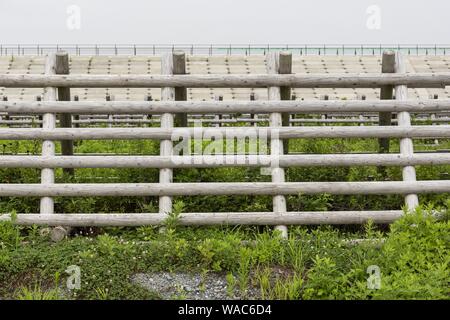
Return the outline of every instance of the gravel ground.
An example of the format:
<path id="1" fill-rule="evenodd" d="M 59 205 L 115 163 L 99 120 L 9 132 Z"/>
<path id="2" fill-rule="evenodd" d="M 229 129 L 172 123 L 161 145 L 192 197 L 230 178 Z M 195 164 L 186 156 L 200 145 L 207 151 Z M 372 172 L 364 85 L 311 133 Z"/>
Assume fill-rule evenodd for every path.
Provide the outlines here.
<path id="1" fill-rule="evenodd" d="M 225 274 L 210 273 L 205 276 L 196 273 L 192 274 L 186 273 L 175 273 L 159 272 L 161 273 L 143 274 L 135 274 L 131 279 L 132 282 L 158 294 L 164 300 L 180 298 L 190 300 L 222 300 L 239 299 L 243 297 L 237 287 L 231 296 L 227 290 L 227 282 Z M 246 293 L 246 298 L 251 299 L 259 299 L 259 292 L 258 288 L 249 288 Z"/>

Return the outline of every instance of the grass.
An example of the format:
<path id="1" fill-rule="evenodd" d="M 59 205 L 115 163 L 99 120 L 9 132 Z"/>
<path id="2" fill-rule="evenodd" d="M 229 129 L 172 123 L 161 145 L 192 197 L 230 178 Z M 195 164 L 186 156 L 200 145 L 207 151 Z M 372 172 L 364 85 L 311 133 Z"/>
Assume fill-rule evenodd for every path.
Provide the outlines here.
<path id="1" fill-rule="evenodd" d="M 390 226 L 376 226 L 370 223 L 364 226 L 289 226 L 289 240 L 282 240 L 271 228 L 252 226 L 183 227 L 178 225 L 179 213 L 187 212 L 272 211 L 272 198 L 263 196 L 218 196 L 174 197 L 174 213 L 166 221 L 163 233 L 158 227 L 146 226 L 135 228 L 78 228 L 75 236 L 56 244 L 51 242 L 43 226 L 20 227 L 7 222 L 0 223 L 0 298 L 20 299 L 159 299 L 158 292 L 150 292 L 131 283 L 130 276 L 139 272 L 195 272 L 206 276 L 210 271 L 226 275 L 229 296 L 238 291 L 244 295 L 249 286 L 258 288 L 262 297 L 268 299 L 449 299 L 450 225 L 448 218 L 438 221 L 430 213 L 432 208 L 447 210 L 450 204 L 448 194 L 420 195 L 422 206 L 416 213 L 406 215 Z M 320 194 L 316 195 L 294 195 L 287 198 L 288 210 L 296 211 L 400 209 L 404 202 L 403 196 L 351 196 Z M 75 197 L 55 199 L 57 212 L 158 212 L 157 197 Z M 374 167 L 328 168 L 290 168 L 286 171 L 287 181 L 344 181 L 401 180 L 401 168 L 389 168 L 382 174 Z M 158 169 L 77 169 L 74 178 L 65 176 L 61 170 L 56 170 L 57 183 L 66 182 L 158 182 Z M 291 152 L 326 153 L 376 151 L 376 139 L 296 139 L 289 142 Z M 174 172 L 175 182 L 200 181 L 269 181 L 270 177 L 260 175 L 259 169 L 221 167 L 216 169 L 181 169 Z M 102 152 L 140 154 L 159 154 L 158 144 L 151 141 L 86 141 L 76 146 L 76 152 Z M 1 183 L 39 183 L 40 169 L 0 169 Z M 39 212 L 39 198 L 0 198 L 1 212 Z M 40 154 L 40 143 L 2 141 L 3 154 Z M 450 170 L 448 166 L 416 166 L 418 179 L 442 179 Z M 66 291 L 65 284 L 69 275 L 65 271 L 71 264 L 81 268 L 81 290 Z M 381 288 L 374 290 L 367 288 L 368 271 L 369 266 L 378 266 L 381 271 Z M 367 244 L 349 247 L 344 240 L 384 238 L 382 246 Z M 449 149 L 450 142 L 442 140 L 439 148 Z M 398 150 L 398 144 L 394 139 L 391 143 L 392 150 Z"/>
<path id="2" fill-rule="evenodd" d="M 269 299 L 449 299 L 450 259 L 450 223 L 448 219 L 438 221 L 431 215 L 419 209 L 415 214 L 407 214 L 384 231 L 371 224 L 366 225 L 365 230 L 350 232 L 326 226 L 316 227 L 291 227 L 289 240 L 283 240 L 269 229 L 217 227 L 203 228 L 190 228 L 177 226 L 171 234 L 161 233 L 155 228 L 145 227 L 134 229 L 106 229 L 96 236 L 79 236 L 54 244 L 47 238 L 40 236 L 35 228 L 14 226 L 10 223 L 2 223 L 0 258 L 0 296 L 5 298 L 28 299 L 157 299 L 159 294 L 152 293 L 134 285 L 129 281 L 130 276 L 138 272 L 183 271 L 201 273 L 218 272 L 227 274 L 228 289 L 229 295 L 237 289 L 244 296 L 249 286 L 258 286 L 262 297 Z M 81 289 L 62 294 L 60 288 L 68 276 L 65 271 L 69 265 L 78 265 L 81 270 Z M 367 288 L 367 268 L 373 264 L 381 269 L 381 287 L 378 291 Z M 368 244 L 349 247 L 343 240 L 355 237 L 370 239 L 382 237 L 386 240 L 381 247 Z M 16 239 L 9 235 L 20 232 L 20 245 L 16 247 Z M 61 275 L 59 285 L 55 280 L 55 274 Z M 146 238 L 153 241 L 140 240 Z"/>

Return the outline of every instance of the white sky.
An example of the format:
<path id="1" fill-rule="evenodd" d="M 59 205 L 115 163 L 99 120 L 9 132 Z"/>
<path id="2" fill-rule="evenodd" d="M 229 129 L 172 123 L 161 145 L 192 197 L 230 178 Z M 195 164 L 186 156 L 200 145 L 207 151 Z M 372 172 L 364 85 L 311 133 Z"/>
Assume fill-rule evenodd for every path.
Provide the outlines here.
<path id="1" fill-rule="evenodd" d="M 106 44 L 110 43 L 133 44 L 248 44 L 379 44 L 450 44 L 450 0 L 444 0 L 247 0 L 61 0 L 0 0 L 0 43 L 5 44 L 56 44 L 91 43 Z M 380 29 L 369 29 L 366 24 L 369 17 L 365 10 L 372 5 L 377 5 L 381 10 Z M 80 29 L 70 30 L 67 26 L 68 15 L 67 8 L 71 5 L 77 5 L 80 9 Z"/>

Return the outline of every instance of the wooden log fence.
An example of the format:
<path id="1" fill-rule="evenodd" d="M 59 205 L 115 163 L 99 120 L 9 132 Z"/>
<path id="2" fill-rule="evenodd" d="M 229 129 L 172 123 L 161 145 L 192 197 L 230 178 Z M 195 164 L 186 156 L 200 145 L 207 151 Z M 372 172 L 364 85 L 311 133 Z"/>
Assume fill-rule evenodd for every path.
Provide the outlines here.
<path id="1" fill-rule="evenodd" d="M 42 170 L 41 184 L 0 184 L 0 197 L 41 197 L 40 214 L 17 214 L 15 223 L 26 225 L 35 224 L 55 226 L 132 226 L 162 224 L 172 210 L 172 196 L 224 195 L 264 195 L 273 197 L 273 212 L 182 213 L 179 224 L 186 225 L 240 224 L 275 225 L 286 237 L 289 224 L 359 224 L 371 220 L 380 223 L 390 223 L 405 213 L 401 210 L 367 211 L 287 212 L 286 196 L 308 194 L 358 194 L 405 195 L 406 210 L 413 210 L 420 203 L 417 195 L 427 193 L 450 193 L 450 180 L 416 180 L 414 165 L 450 165 L 450 153 L 413 153 L 413 139 L 450 137 L 450 125 L 412 125 L 411 114 L 437 114 L 450 111 L 450 100 L 408 100 L 407 88 L 440 88 L 450 84 L 450 73 L 406 73 L 400 53 L 395 54 L 393 73 L 384 68 L 380 74 L 291 74 L 290 53 L 270 52 L 267 57 L 267 74 L 253 75 L 198 75 L 184 74 L 184 53 L 173 52 L 163 55 L 161 75 L 73 75 L 58 71 L 56 55 L 48 55 L 44 75 L 0 75 L 0 87 L 23 88 L 45 88 L 44 101 L 0 101 L 0 112 L 7 116 L 42 115 L 42 128 L 0 128 L 0 140 L 43 140 L 42 156 L 0 155 L 0 168 L 36 168 Z M 54 197 L 72 197 L 76 196 L 159 196 L 159 213 L 153 214 L 86 214 L 54 214 Z M 403 171 L 403 181 L 325 182 L 285 182 L 284 169 L 290 167 L 373 166 L 401 166 Z M 173 155 L 173 142 L 181 137 L 197 138 L 199 136 L 244 138 L 254 134 L 270 139 L 270 154 L 261 154 L 213 156 L 207 155 Z M 59 168 L 67 169 L 86 168 L 154 168 L 160 170 L 159 183 L 130 183 L 86 184 L 54 183 L 54 170 Z M 374 154 L 284 154 L 283 141 L 298 138 L 381 138 L 382 152 Z M 235 167 L 270 167 L 272 182 L 200 183 L 172 183 L 174 168 L 215 168 L 224 166 Z M 69 147 L 74 140 L 102 140 L 152 139 L 160 141 L 160 155 L 151 156 L 113 155 L 94 156 L 73 154 Z M 96 88 L 162 88 L 161 101 L 106 101 L 102 102 L 70 101 L 66 96 L 71 88 Z M 337 88 L 382 88 L 382 100 L 332 101 L 291 101 L 289 88 Z M 268 88 L 268 101 L 186 101 L 186 88 Z M 379 114 L 379 126 L 289 126 L 283 114 L 319 114 L 338 113 L 356 113 L 357 119 L 291 119 L 290 123 L 305 121 L 321 123 L 336 121 L 362 123 L 373 120 L 364 118 L 365 113 Z M 225 127 L 189 128 L 187 114 L 206 114 L 246 114 L 233 119 L 218 120 L 269 121 L 269 127 Z M 125 123 L 152 123 L 157 120 L 141 116 L 150 114 L 159 114 L 160 127 L 94 128 L 72 128 L 72 123 L 90 123 L 94 121 Z M 400 150 L 398 154 L 386 153 L 386 140 L 390 138 L 400 139 Z M 55 141 L 63 141 L 63 155 L 55 155 Z M 391 113 L 397 113 L 396 127 L 386 120 Z M 10 121 L 31 121 L 26 119 L 13 120 L 2 117 L 0 124 Z M 122 118 L 99 118 L 106 115 L 123 115 Z M 56 114 L 64 115 L 57 129 Z M 269 114 L 268 119 L 254 117 L 255 114 Z M 2 214 L 0 220 L 11 220 L 11 215 Z M 392 60 L 393 52 L 387 52 L 384 59 Z M 83 114 L 93 119 L 70 118 Z M 395 98 L 389 94 L 395 87 Z"/>

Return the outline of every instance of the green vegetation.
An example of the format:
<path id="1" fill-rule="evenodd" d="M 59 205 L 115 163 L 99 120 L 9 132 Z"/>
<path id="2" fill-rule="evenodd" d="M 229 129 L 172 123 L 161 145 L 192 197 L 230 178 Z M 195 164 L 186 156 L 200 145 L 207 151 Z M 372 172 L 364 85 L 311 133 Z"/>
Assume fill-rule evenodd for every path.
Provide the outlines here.
<path id="1" fill-rule="evenodd" d="M 78 228 L 74 236 L 59 243 L 52 243 L 44 227 L 20 227 L 8 222 L 0 223 L 0 298 L 21 299 L 159 299 L 158 293 L 148 291 L 131 283 L 130 276 L 139 272 L 179 271 L 205 274 L 216 272 L 226 276 L 229 297 L 236 289 L 245 297 L 246 288 L 257 287 L 262 298 L 269 299 L 450 299 L 450 223 L 447 217 L 450 203 L 448 194 L 419 196 L 424 205 L 416 213 L 408 214 L 390 226 L 376 226 L 370 223 L 364 226 L 289 226 L 289 240 L 282 240 L 272 228 L 251 226 L 183 227 L 177 224 L 181 212 L 271 211 L 272 198 L 262 196 L 217 196 L 175 197 L 173 214 L 166 220 L 164 228 L 149 226 L 134 228 Z M 301 211 L 383 209 L 400 209 L 404 201 L 403 196 L 347 196 L 322 194 L 313 196 L 297 195 L 288 197 L 288 210 Z M 56 212 L 158 212 L 157 197 L 87 197 L 83 198 L 56 198 Z M 401 168 L 389 168 L 381 174 L 375 167 L 353 167 L 349 168 L 288 168 L 287 174 L 288 181 L 344 181 L 401 180 Z M 65 176 L 60 168 L 56 172 L 57 182 L 158 182 L 158 169 L 77 169 L 74 178 Z M 376 139 L 297 139 L 290 141 L 290 152 L 312 153 L 368 152 L 377 150 Z M 174 172 L 175 182 L 246 181 L 269 181 L 270 177 L 261 175 L 259 169 L 221 167 L 217 169 L 181 169 Z M 92 152 L 138 154 L 159 154 L 158 143 L 150 141 L 86 141 L 76 146 L 76 152 Z M 39 198 L 0 198 L 1 213 L 34 213 L 39 211 Z M 0 169 L 0 182 L 5 183 L 38 183 L 40 178 L 40 169 Z M 40 142 L 20 142 L 0 141 L 3 154 L 40 154 Z M 416 166 L 418 179 L 447 179 L 450 166 Z M 68 292 L 64 287 L 68 276 L 65 271 L 71 264 L 81 268 L 81 289 Z M 381 273 L 381 289 L 368 289 L 369 266 L 379 266 Z M 385 239 L 379 246 L 371 242 L 349 246 L 350 239 Z M 432 208 L 447 211 L 443 219 L 438 220 L 430 214 Z M 442 140 L 439 148 L 449 149 L 450 142 Z M 391 141 L 392 150 L 398 150 L 397 141 Z M 430 146 L 424 145 L 415 149 L 427 150 Z"/>
<path id="2" fill-rule="evenodd" d="M 291 227 L 289 240 L 282 240 L 268 228 L 221 227 L 199 228 L 176 227 L 171 233 L 162 233 L 155 227 L 141 227 L 136 229 L 114 228 L 103 229 L 98 236 L 77 236 L 56 244 L 40 234 L 40 227 L 17 227 L 10 223 L 2 223 L 0 237 L 0 296 L 5 298 L 34 299 L 157 299 L 159 294 L 150 292 L 130 283 L 130 276 L 138 272 L 177 271 L 205 273 L 216 272 L 227 274 L 230 296 L 235 288 L 244 294 L 249 285 L 259 288 L 262 297 L 268 299 L 450 299 L 450 223 L 448 217 L 438 221 L 431 215 L 419 209 L 415 214 L 408 214 L 390 226 L 389 230 L 381 231 L 370 223 L 362 230 L 350 232 L 330 227 Z M 68 275 L 64 272 L 69 265 L 78 265 L 81 270 L 81 289 L 70 292 L 60 289 Z M 377 265 L 381 271 L 381 287 L 377 290 L 367 288 L 367 267 Z M 386 238 L 381 247 L 368 242 L 352 246 L 345 241 L 354 237 L 371 239 Z M 20 236 L 19 246 L 17 240 L 17 232 Z"/>

